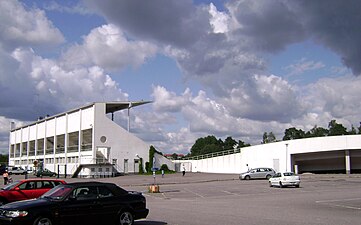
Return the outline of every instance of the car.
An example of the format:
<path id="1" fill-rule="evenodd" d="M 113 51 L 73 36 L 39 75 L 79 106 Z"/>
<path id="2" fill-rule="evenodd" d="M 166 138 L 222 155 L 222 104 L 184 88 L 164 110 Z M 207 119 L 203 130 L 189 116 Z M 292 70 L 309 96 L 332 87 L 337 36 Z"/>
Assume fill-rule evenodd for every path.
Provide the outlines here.
<path id="1" fill-rule="evenodd" d="M 135 220 L 147 217 L 149 211 L 146 207 L 146 199 L 141 192 L 127 191 L 113 183 L 95 182 L 78 182 L 58 185 L 37 199 L 15 202 L 0 206 L 0 224 L 10 224 L 15 225 L 20 224 L 24 225 L 65 224 L 108 224 L 133 225 Z"/>
<path id="2" fill-rule="evenodd" d="M 8 167 L 7 170 L 9 175 L 15 174 L 16 175 L 24 175 L 28 172 L 26 170 L 21 167 Z"/>
<path id="3" fill-rule="evenodd" d="M 3 187 L 0 191 L 0 205 L 12 202 L 17 201 L 35 198 L 39 197 L 54 187 L 60 184 L 64 184 L 67 183 L 63 180 L 51 179 L 25 179 L 21 180 L 15 181 Z"/>
<path id="4" fill-rule="evenodd" d="M 292 172 L 277 172 L 273 177 L 269 179 L 269 185 L 270 187 L 277 186 L 281 188 L 289 186 L 293 186 L 297 188 L 301 187 L 300 186 L 300 177 L 296 175 Z"/>
<path id="5" fill-rule="evenodd" d="M 44 169 L 40 169 L 36 171 L 35 175 L 38 177 L 48 176 L 51 177 L 57 176 L 57 173 L 51 171 L 45 168 Z"/>
<path id="6" fill-rule="evenodd" d="M 268 179 L 270 178 L 276 173 L 274 169 L 270 168 L 263 167 L 261 168 L 257 168 L 251 169 L 248 171 L 240 174 L 239 177 L 240 180 L 260 179 Z"/>

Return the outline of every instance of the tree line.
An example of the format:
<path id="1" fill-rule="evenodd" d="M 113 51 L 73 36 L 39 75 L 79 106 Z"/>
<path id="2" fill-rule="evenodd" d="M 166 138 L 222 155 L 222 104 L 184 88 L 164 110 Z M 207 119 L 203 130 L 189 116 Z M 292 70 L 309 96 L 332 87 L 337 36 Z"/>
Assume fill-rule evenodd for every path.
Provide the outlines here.
<path id="1" fill-rule="evenodd" d="M 331 120 L 328 125 L 328 128 L 318 127 L 316 124 L 310 131 L 303 131 L 302 129 L 298 129 L 294 127 L 289 128 L 284 131 L 283 141 L 287 140 L 291 140 L 307 138 L 318 137 L 332 136 L 361 134 L 361 125 L 356 129 L 353 125 L 349 131 L 348 129 L 341 124 L 336 122 L 336 120 Z M 250 146 L 250 145 L 240 140 L 236 141 L 232 137 L 228 137 L 223 141 L 222 139 L 218 139 L 212 135 L 208 135 L 210 136 L 198 138 L 190 149 L 190 153 L 184 157 L 189 157 L 202 155 L 217 152 Z M 276 142 L 280 141 L 275 136 L 273 132 L 264 132 L 261 144 Z M 175 159 L 178 159 L 176 152 L 171 156 Z"/>

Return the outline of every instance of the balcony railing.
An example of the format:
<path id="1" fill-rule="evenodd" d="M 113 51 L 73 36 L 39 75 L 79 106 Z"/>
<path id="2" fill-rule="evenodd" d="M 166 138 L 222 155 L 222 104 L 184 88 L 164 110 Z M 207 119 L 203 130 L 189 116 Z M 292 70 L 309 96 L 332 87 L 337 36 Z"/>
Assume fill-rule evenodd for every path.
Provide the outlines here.
<path id="1" fill-rule="evenodd" d="M 210 158 L 222 156 L 227 155 L 239 153 L 241 152 L 241 149 L 239 148 L 235 149 L 233 149 L 224 151 L 216 152 L 202 155 L 190 157 L 186 157 L 185 160 L 197 160 Z"/>
<path id="2" fill-rule="evenodd" d="M 56 154 L 65 153 L 65 147 L 57 147 L 56 150 Z"/>
<path id="3" fill-rule="evenodd" d="M 91 151 L 92 149 L 92 144 L 91 143 L 89 144 L 83 144 L 81 147 L 81 151 Z"/>
<path id="4" fill-rule="evenodd" d="M 75 146 L 68 146 L 67 148 L 67 152 L 78 152 L 78 145 L 73 145 Z"/>

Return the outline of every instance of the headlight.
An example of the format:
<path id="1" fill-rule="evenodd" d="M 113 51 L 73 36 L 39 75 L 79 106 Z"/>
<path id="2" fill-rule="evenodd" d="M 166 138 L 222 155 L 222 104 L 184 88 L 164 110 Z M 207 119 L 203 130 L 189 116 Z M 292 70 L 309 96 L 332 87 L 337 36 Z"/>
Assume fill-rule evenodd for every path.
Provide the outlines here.
<path id="1" fill-rule="evenodd" d="M 21 211 L 15 210 L 17 211 L 5 211 L 3 215 L 7 217 L 15 218 L 20 217 L 24 217 L 29 213 L 26 211 Z"/>

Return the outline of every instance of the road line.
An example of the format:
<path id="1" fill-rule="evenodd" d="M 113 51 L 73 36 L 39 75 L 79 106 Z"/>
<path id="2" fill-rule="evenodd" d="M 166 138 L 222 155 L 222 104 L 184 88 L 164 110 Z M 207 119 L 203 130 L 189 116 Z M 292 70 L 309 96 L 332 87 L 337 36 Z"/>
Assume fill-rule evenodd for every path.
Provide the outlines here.
<path id="1" fill-rule="evenodd" d="M 205 197 L 199 194 L 188 189 L 183 189 L 186 191 L 196 195 L 202 198 L 206 198 Z"/>

